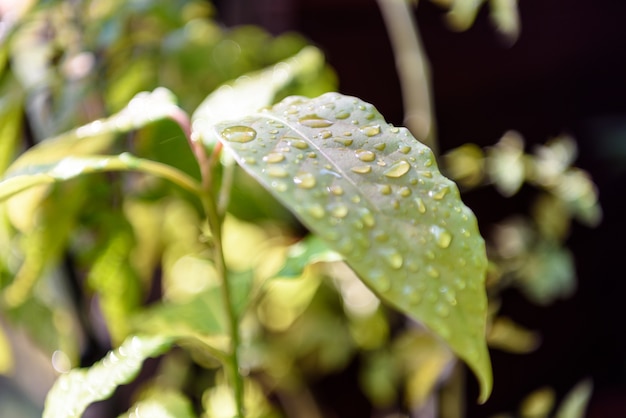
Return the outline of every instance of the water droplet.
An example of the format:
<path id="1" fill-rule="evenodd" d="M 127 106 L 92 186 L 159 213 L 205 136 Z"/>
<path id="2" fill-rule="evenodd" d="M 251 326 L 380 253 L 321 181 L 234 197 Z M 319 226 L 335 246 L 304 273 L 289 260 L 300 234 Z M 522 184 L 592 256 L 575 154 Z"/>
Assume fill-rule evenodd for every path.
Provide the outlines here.
<path id="1" fill-rule="evenodd" d="M 407 161 L 403 160 L 399 160 L 391 165 L 390 167 L 383 172 L 384 175 L 391 178 L 397 178 L 402 176 L 406 174 L 410 170 L 411 166 Z"/>
<path id="2" fill-rule="evenodd" d="M 458 277 L 454 279 L 454 284 L 458 290 L 464 290 L 466 286 L 466 284 L 464 280 L 462 278 Z"/>
<path id="3" fill-rule="evenodd" d="M 336 114 L 335 113 L 335 118 L 341 120 L 346 119 L 350 116 L 350 112 L 345 111 L 341 111 Z"/>
<path id="4" fill-rule="evenodd" d="M 270 167 L 266 169 L 266 172 L 269 176 L 277 178 L 283 178 L 288 176 L 288 172 L 285 168 L 281 167 Z"/>
<path id="5" fill-rule="evenodd" d="M 410 188 L 405 186 L 403 186 L 398 190 L 398 194 L 403 197 L 407 197 L 411 195 L 412 192 Z"/>
<path id="6" fill-rule="evenodd" d="M 374 148 L 380 151 L 383 151 L 385 149 L 386 145 L 386 143 L 382 142 L 377 144 L 376 145 L 375 143 Z"/>
<path id="7" fill-rule="evenodd" d="M 307 212 L 313 217 L 317 219 L 322 219 L 325 215 L 325 211 L 323 207 L 319 204 L 315 204 L 311 205 L 306 208 Z"/>
<path id="8" fill-rule="evenodd" d="M 353 195 L 355 196 L 352 196 L 350 200 L 354 203 L 357 204 L 361 201 L 360 197 L 357 195 Z"/>
<path id="9" fill-rule="evenodd" d="M 411 150 L 411 147 L 407 146 L 401 146 L 399 149 L 400 152 L 404 154 L 408 154 Z"/>
<path id="10" fill-rule="evenodd" d="M 382 252 L 382 256 L 385 261 L 389 267 L 393 269 L 398 270 L 403 266 L 404 260 L 401 254 L 395 249 L 390 249 L 392 250 L 387 250 Z"/>
<path id="11" fill-rule="evenodd" d="M 423 214 L 426 212 L 426 207 L 422 199 L 418 197 L 417 196 L 414 200 L 415 203 L 419 212 Z"/>
<path id="12" fill-rule="evenodd" d="M 399 128 L 393 126 L 392 125 L 389 129 L 390 132 L 395 134 L 399 132 Z"/>
<path id="13" fill-rule="evenodd" d="M 434 236 L 436 244 L 441 248 L 448 248 L 452 240 L 452 235 L 444 228 L 440 227 L 436 225 L 431 225 L 430 230 L 431 234 Z"/>
<path id="14" fill-rule="evenodd" d="M 432 166 L 433 162 L 433 160 L 429 158 L 429 159 L 426 160 L 424 164 L 425 167 L 429 167 Z"/>
<path id="15" fill-rule="evenodd" d="M 325 130 L 320 132 L 320 137 L 323 139 L 327 139 L 331 137 L 332 135 L 332 134 L 329 130 Z"/>
<path id="16" fill-rule="evenodd" d="M 444 186 L 434 190 L 430 190 L 428 193 L 429 196 L 436 200 L 440 200 L 444 198 L 445 196 L 449 191 L 449 187 L 448 186 Z"/>
<path id="17" fill-rule="evenodd" d="M 225 139 L 232 142 L 245 143 L 249 142 L 255 139 L 257 132 L 253 129 L 249 127 L 245 126 L 232 126 L 225 129 L 221 131 L 221 136 Z"/>
<path id="18" fill-rule="evenodd" d="M 391 202 L 390 202 L 393 209 L 399 209 L 400 205 L 400 202 L 396 199 L 392 199 Z"/>
<path id="19" fill-rule="evenodd" d="M 380 243 L 386 242 L 390 239 L 389 238 L 388 234 L 383 231 L 375 231 L 373 234 L 374 239 L 378 242 L 382 242 Z"/>
<path id="20" fill-rule="evenodd" d="M 432 178 L 433 176 L 431 172 L 427 171 L 422 171 L 421 174 L 424 177 L 428 178 Z"/>
<path id="21" fill-rule="evenodd" d="M 461 229 L 460 230 L 461 234 L 466 237 L 470 237 L 471 235 L 471 234 L 467 229 L 463 228 Z"/>
<path id="22" fill-rule="evenodd" d="M 382 184 L 377 186 L 380 193 L 384 195 L 388 195 L 392 193 L 392 188 L 390 185 L 386 184 Z"/>
<path id="23" fill-rule="evenodd" d="M 298 173 L 293 179 L 293 180 L 297 187 L 305 189 L 309 189 L 314 187 L 316 184 L 316 180 L 314 175 L 310 173 L 305 172 L 303 173 Z"/>
<path id="24" fill-rule="evenodd" d="M 271 183 L 272 188 L 276 189 L 277 191 L 282 192 L 286 191 L 287 189 L 288 188 L 286 183 L 278 181 L 275 181 Z"/>
<path id="25" fill-rule="evenodd" d="M 438 270 L 434 267 L 432 266 L 428 266 L 426 270 L 428 275 L 434 278 L 438 278 L 440 274 Z"/>
<path id="26" fill-rule="evenodd" d="M 270 130 L 269 133 L 273 135 L 278 134 L 279 131 L 275 129 L 274 130 Z"/>
<path id="27" fill-rule="evenodd" d="M 437 303 L 435 307 L 435 310 L 438 315 L 442 317 L 448 317 L 450 313 L 450 309 L 449 309 L 448 305 L 447 305 L 443 303 Z"/>
<path id="28" fill-rule="evenodd" d="M 434 260 L 435 258 L 435 253 L 431 250 L 427 250 L 425 253 L 426 257 L 430 260 Z"/>
<path id="29" fill-rule="evenodd" d="M 272 152 L 263 157 L 263 161 L 269 163 L 277 163 L 283 161 L 285 158 L 284 154 L 275 152 Z"/>
<path id="30" fill-rule="evenodd" d="M 376 156 L 372 151 L 360 149 L 356 151 L 355 152 L 355 153 L 358 159 L 365 162 L 371 162 L 375 160 Z"/>
<path id="31" fill-rule="evenodd" d="M 372 126 L 367 126 L 360 128 L 360 131 L 366 135 L 366 136 L 371 137 L 378 135 L 381 132 L 380 125 L 370 125 Z"/>
<path id="32" fill-rule="evenodd" d="M 371 166 L 354 166 L 356 167 L 352 167 L 351 170 L 352 171 L 358 174 L 366 174 L 370 172 L 371 172 Z"/>
<path id="33" fill-rule="evenodd" d="M 348 146 L 350 146 L 353 142 L 353 140 L 348 138 L 335 137 L 334 139 L 333 137 L 333 141 L 343 145 L 347 147 Z"/>
<path id="34" fill-rule="evenodd" d="M 252 157 L 246 157 L 244 160 L 245 163 L 249 165 L 253 165 L 256 164 L 256 159 Z"/>
<path id="35" fill-rule="evenodd" d="M 416 289 L 411 289 L 408 294 L 408 299 L 410 304 L 414 305 L 418 305 L 421 301 L 422 300 L 422 296 L 420 292 Z"/>
<path id="36" fill-rule="evenodd" d="M 407 261 L 407 267 L 410 272 L 414 273 L 418 271 L 419 270 L 419 266 L 417 262 L 414 260 L 411 260 Z"/>
<path id="37" fill-rule="evenodd" d="M 291 145 L 298 149 L 303 150 L 308 148 L 309 146 L 306 141 L 298 139 L 290 141 L 290 145 Z"/>
<path id="38" fill-rule="evenodd" d="M 330 206 L 330 212 L 332 216 L 339 218 L 343 218 L 347 215 L 349 211 L 347 206 L 343 204 L 339 203 L 338 204 L 334 204 Z"/>
<path id="39" fill-rule="evenodd" d="M 328 187 L 329 192 L 337 196 L 343 195 L 344 191 L 342 187 L 339 185 L 332 185 Z"/>
<path id="40" fill-rule="evenodd" d="M 375 219 L 371 212 L 367 209 L 362 209 L 361 212 L 361 219 L 364 225 L 370 228 L 374 226 L 375 226 Z"/>
<path id="41" fill-rule="evenodd" d="M 308 154 L 307 152 L 307 157 L 310 158 L 317 158 L 317 154 L 314 152 L 309 152 Z"/>
<path id="42" fill-rule="evenodd" d="M 303 117 L 299 119 L 299 124 L 312 128 L 322 128 L 332 126 L 334 122 L 328 121 L 330 120 L 323 119 L 318 116 L 313 114 L 314 115 L 308 115 Z"/>

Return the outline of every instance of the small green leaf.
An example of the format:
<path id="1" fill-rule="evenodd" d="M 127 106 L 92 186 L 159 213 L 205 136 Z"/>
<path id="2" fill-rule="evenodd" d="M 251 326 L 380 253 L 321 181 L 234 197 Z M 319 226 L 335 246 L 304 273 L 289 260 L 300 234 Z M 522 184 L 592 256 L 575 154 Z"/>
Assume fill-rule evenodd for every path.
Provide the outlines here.
<path id="1" fill-rule="evenodd" d="M 556 414 L 556 418 L 582 418 L 586 416 L 585 412 L 592 394 L 593 384 L 590 379 L 585 379 L 574 387 L 565 397 L 558 409 Z"/>
<path id="2" fill-rule="evenodd" d="M 334 250 L 342 254 L 347 262 L 379 297 L 423 323 L 447 342 L 455 352 L 469 364 L 481 382 L 481 399 L 485 400 L 490 393 L 492 382 L 490 362 L 485 342 L 486 300 L 484 280 L 487 263 L 484 244 L 473 213 L 461 202 L 456 185 L 441 175 L 431 151 L 412 137 L 407 129 L 389 126 L 374 107 L 355 98 L 330 93 L 311 100 L 300 97 L 290 97 L 273 107 L 234 122 L 217 124 L 214 128 L 216 136 L 234 153 L 238 163 L 300 218 L 303 223 L 323 239 Z"/>
<path id="3" fill-rule="evenodd" d="M 287 251 L 287 257 L 283 266 L 274 276 L 284 278 L 295 278 L 301 276 L 305 267 L 318 262 L 328 262 L 339 261 L 343 259 L 341 255 L 334 251 L 330 250 L 328 246 L 325 242 L 315 235 L 310 235 L 305 238 L 290 246 Z"/>
<path id="4" fill-rule="evenodd" d="M 47 395 L 44 411 L 43 418 L 63 418 L 80 416 L 91 403 L 106 399 L 112 395 L 117 386 L 130 382 L 137 374 L 146 358 L 160 355 L 168 349 L 171 343 L 170 339 L 162 336 L 146 337 L 135 336 L 127 339 L 118 349 L 110 352 L 104 359 L 87 369 L 74 369 L 67 374 L 61 375 Z"/>
<path id="5" fill-rule="evenodd" d="M 196 192 L 198 187 L 193 179 L 189 178 L 183 173 L 169 166 L 152 161 L 135 157 L 128 153 L 118 155 L 100 155 L 81 157 L 69 156 L 48 164 L 34 164 L 12 170 L 0 183 L 0 201 L 5 200 L 19 193 L 34 187 L 68 180 L 82 175 L 96 172 L 117 171 L 137 171 L 162 176 L 192 191 Z"/>

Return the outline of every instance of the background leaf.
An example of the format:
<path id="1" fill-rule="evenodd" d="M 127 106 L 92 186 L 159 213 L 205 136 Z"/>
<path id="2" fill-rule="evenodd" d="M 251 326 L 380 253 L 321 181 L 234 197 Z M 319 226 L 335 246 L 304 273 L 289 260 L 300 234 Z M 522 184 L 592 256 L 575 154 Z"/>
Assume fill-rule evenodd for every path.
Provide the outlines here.
<path id="1" fill-rule="evenodd" d="M 430 150 L 413 138 L 406 129 L 389 126 L 373 106 L 355 98 L 330 93 L 311 100 L 291 96 L 275 106 L 237 121 L 215 125 L 215 134 L 234 153 L 238 163 L 299 217 L 303 223 L 344 256 L 347 262 L 379 297 L 426 325 L 448 343 L 457 355 L 464 359 L 476 373 L 481 384 L 481 399 L 485 400 L 490 392 L 492 383 L 490 363 L 485 342 L 486 295 L 484 289 L 484 279 L 487 263 L 484 244 L 472 212 L 461 202 L 456 185 L 441 175 Z"/>
<path id="2" fill-rule="evenodd" d="M 48 394 L 42 418 L 64 418 L 72 416 L 81 416 L 89 404 L 110 397 L 118 386 L 129 382 L 136 376 L 146 358 L 159 355 L 168 349 L 170 345 L 170 339 L 161 336 L 155 337 L 144 337 L 134 336 L 129 338 L 117 349 L 111 352 L 103 359 L 88 369 L 75 369 L 66 374 L 60 376 Z"/>

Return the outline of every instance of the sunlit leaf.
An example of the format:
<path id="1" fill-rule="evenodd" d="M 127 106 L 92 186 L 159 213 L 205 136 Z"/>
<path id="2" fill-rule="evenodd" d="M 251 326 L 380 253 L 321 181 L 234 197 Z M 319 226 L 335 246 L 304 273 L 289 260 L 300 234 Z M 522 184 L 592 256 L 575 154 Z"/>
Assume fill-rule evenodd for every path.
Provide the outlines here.
<path id="1" fill-rule="evenodd" d="M 193 131 L 209 149 L 216 145 L 217 139 L 212 129 L 214 124 L 227 120 L 235 120 L 243 117 L 261 108 L 272 104 L 277 93 L 303 73 L 317 71 L 324 63 L 323 56 L 317 48 L 307 47 L 293 57 L 272 67 L 250 75 L 243 76 L 231 84 L 224 85 L 207 97 L 194 113 L 192 117 Z"/>
<path id="2" fill-rule="evenodd" d="M 193 191 L 197 191 L 197 186 L 194 181 L 180 172 L 166 165 L 135 157 L 127 153 L 117 155 L 100 155 L 81 157 L 69 156 L 48 164 L 33 164 L 13 170 L 0 182 L 0 201 L 5 200 L 19 193 L 34 187 L 68 180 L 83 175 L 96 172 L 117 171 L 140 171 L 146 173 L 155 174 L 169 179 L 176 183 Z"/>
<path id="3" fill-rule="evenodd" d="M 592 394 L 593 385 L 590 379 L 586 379 L 576 385 L 566 396 L 559 407 L 555 416 L 557 418 L 582 418 L 586 416 L 585 412 Z"/>
<path id="4" fill-rule="evenodd" d="M 160 390 L 156 389 L 150 391 L 149 396 L 145 396 L 142 400 L 138 402 L 126 413 L 119 416 L 118 418 L 137 418 L 141 417 L 160 418 L 192 418 L 197 417 L 193 411 L 193 406 L 190 400 L 180 393 L 170 390 Z"/>
<path id="5" fill-rule="evenodd" d="M 512 196 L 517 192 L 523 183 L 525 178 L 524 155 L 524 142 L 522 137 L 516 132 L 511 131 L 506 133 L 497 144 L 488 150 L 487 167 L 487 171 L 497 190 L 505 196 Z"/>
<path id="6" fill-rule="evenodd" d="M 519 416 L 523 418 L 548 417 L 554 406 L 555 400 L 555 393 L 553 389 L 549 387 L 544 387 L 534 391 L 523 400 L 520 406 Z"/>
<path id="7" fill-rule="evenodd" d="M 490 347 L 495 348 L 514 353 L 527 353 L 534 350 L 539 346 L 540 338 L 537 333 L 530 331 L 515 323 L 507 317 L 499 317 L 494 320 L 487 336 L 487 340 Z"/>
<path id="8" fill-rule="evenodd" d="M 43 418 L 62 418 L 80 416 L 91 403 L 109 398 L 118 386 L 130 382 L 140 370 L 143 362 L 146 358 L 157 356 L 169 349 L 171 342 L 169 338 L 161 336 L 145 337 L 134 336 L 129 338 L 117 349 L 111 352 L 103 359 L 87 369 L 75 369 L 66 374 L 60 376 L 47 396 L 43 414 Z"/>
<path id="9" fill-rule="evenodd" d="M 481 382 L 481 399 L 485 400 L 491 389 L 491 367 L 484 339 L 486 307 L 484 279 L 487 264 L 484 244 L 472 212 L 461 202 L 456 185 L 440 174 L 431 151 L 412 137 L 406 129 L 389 126 L 374 107 L 355 98 L 332 93 L 310 100 L 300 97 L 288 98 L 272 108 L 248 116 L 236 122 L 222 123 L 215 126 L 215 135 L 234 153 L 238 163 L 298 216 L 302 222 L 323 239 L 334 250 L 342 254 L 347 262 L 379 297 L 426 325 L 448 343 L 456 353 L 470 365 Z"/>
<path id="10" fill-rule="evenodd" d="M 287 253 L 287 257 L 283 266 L 276 274 L 277 277 L 286 278 L 297 277 L 301 276 L 305 267 L 318 262 L 330 262 L 342 260 L 342 256 L 338 253 L 330 249 L 325 242 L 315 235 L 310 235 L 305 238 L 290 246 Z"/>

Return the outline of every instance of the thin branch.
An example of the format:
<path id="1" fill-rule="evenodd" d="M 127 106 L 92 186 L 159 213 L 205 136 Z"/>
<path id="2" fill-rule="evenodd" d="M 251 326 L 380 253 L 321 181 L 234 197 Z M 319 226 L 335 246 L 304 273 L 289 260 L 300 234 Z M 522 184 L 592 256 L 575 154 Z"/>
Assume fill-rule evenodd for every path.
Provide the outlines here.
<path id="1" fill-rule="evenodd" d="M 377 0 L 385 23 L 395 57 L 396 66 L 401 86 L 405 114 L 404 123 L 417 138 L 432 149 L 436 155 L 438 151 L 435 123 L 433 113 L 433 107 L 429 64 L 422 45 L 418 29 L 408 0 Z"/>

